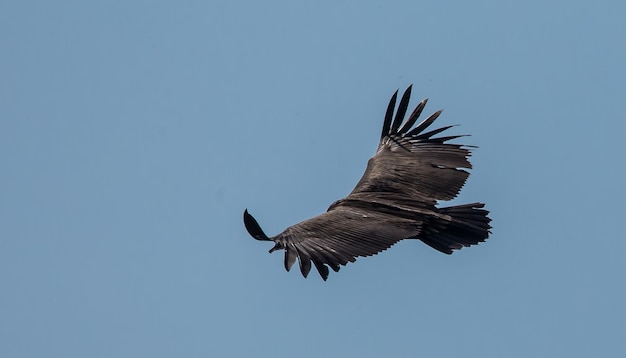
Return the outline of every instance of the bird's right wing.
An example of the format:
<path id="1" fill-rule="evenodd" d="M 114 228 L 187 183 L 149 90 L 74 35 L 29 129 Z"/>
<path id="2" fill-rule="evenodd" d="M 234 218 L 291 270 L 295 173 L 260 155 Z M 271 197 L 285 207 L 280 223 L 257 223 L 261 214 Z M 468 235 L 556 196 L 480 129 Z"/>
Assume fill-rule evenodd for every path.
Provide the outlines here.
<path id="1" fill-rule="evenodd" d="M 380 141 L 376 154 L 369 161 L 365 173 L 347 199 L 370 201 L 379 201 L 392 205 L 396 203 L 420 207 L 434 205 L 439 200 L 450 200 L 456 196 L 470 174 L 464 169 L 472 168 L 468 158 L 471 154 L 468 146 L 446 143 L 448 141 L 462 136 L 450 136 L 436 137 L 436 135 L 452 127 L 448 126 L 424 132 L 438 117 L 442 111 L 436 112 L 416 126 L 414 126 L 427 101 L 423 99 L 405 121 L 404 117 L 406 113 L 411 91 L 411 86 L 404 93 L 394 117 L 394 111 L 397 95 L 397 90 L 390 101 L 386 114 Z"/>

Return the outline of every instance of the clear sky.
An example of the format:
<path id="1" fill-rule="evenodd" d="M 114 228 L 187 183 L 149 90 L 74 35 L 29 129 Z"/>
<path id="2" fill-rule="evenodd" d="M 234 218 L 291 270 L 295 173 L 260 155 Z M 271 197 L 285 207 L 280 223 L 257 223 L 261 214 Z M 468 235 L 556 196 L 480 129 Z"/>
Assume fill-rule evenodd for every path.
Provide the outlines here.
<path id="1" fill-rule="evenodd" d="M 626 333 L 624 146 L 626 102 L 626 1 L 171 1 L 4 1 L 0 3 L 0 357 L 611 357 L 624 356 Z M 376 256 L 357 260 L 323 282 L 315 271 L 305 280 L 298 271 L 284 272 L 282 253 L 267 254 L 273 244 L 252 240 L 243 227 L 241 215 L 247 207 L 270 235 L 321 212 L 352 189 L 376 148 L 386 106 L 392 92 L 414 83 L 412 106 L 428 96 L 427 115 L 443 107 L 438 125 L 460 124 L 450 134 L 472 134 L 460 141 L 475 146 L 472 175 L 455 204 L 482 200 L 492 212 L 494 231 L 488 242 L 447 256 L 417 241 L 405 241 Z"/>

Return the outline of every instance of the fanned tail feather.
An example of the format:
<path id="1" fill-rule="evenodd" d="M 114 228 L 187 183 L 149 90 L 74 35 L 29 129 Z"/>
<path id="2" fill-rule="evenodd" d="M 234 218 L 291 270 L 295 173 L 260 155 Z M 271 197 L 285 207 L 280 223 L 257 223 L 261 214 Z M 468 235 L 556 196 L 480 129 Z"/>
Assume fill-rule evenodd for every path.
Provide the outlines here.
<path id="1" fill-rule="evenodd" d="M 491 219 L 487 216 L 489 212 L 483 208 L 485 204 L 479 203 L 468 204 L 437 209 L 439 213 L 450 216 L 450 221 L 438 218 L 427 229 L 420 238 L 424 243 L 441 252 L 449 254 L 456 250 L 483 242 L 489 237 L 491 227 L 490 225 Z"/>

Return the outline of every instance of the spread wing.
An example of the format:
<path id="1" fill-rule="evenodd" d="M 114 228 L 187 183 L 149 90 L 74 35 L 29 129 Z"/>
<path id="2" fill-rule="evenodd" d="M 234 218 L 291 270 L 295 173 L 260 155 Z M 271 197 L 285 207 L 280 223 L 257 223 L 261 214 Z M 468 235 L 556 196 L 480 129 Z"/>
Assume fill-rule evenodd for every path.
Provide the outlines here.
<path id="1" fill-rule="evenodd" d="M 292 226 L 275 237 L 269 238 L 265 235 L 257 222 L 246 210 L 244 214 L 244 222 L 249 233 L 258 240 L 274 241 L 275 245 L 270 251 L 285 250 L 285 268 L 289 271 L 297 259 L 302 275 L 307 277 L 313 263 L 324 280 L 328 278 L 329 268 L 338 271 L 340 266 L 355 261 L 358 256 L 370 256 L 383 251 L 402 239 L 416 238 L 445 253 L 483 241 L 487 238 L 490 226 L 486 211 L 480 203 L 441 209 L 434 207 L 438 200 L 450 200 L 458 194 L 470 174 L 463 169 L 471 168 L 468 158 L 470 153 L 466 146 L 446 143 L 461 136 L 436 136 L 452 126 L 424 132 L 442 112 L 436 112 L 416 126 L 417 120 L 428 100 L 423 100 L 404 121 L 411 92 L 410 86 L 405 92 L 394 115 L 397 93 L 393 95 L 387 109 L 380 141 L 376 154 L 369 160 L 366 171 L 354 189 L 347 197 L 332 204 L 327 212 Z"/>
<path id="2" fill-rule="evenodd" d="M 391 98 L 386 114 L 380 141 L 376 154 L 369 160 L 365 173 L 348 197 L 347 201 L 360 200 L 373 201 L 393 205 L 400 204 L 418 207 L 435 205 L 438 200 L 450 200 L 457 196 L 470 174 L 462 168 L 470 169 L 471 165 L 468 159 L 470 152 L 467 146 L 446 143 L 460 136 L 435 136 L 453 126 L 448 126 L 424 132 L 440 115 L 441 111 L 436 112 L 414 127 L 428 100 L 421 101 L 407 119 L 403 121 L 406 113 L 411 92 L 410 86 L 403 95 L 394 119 L 393 115 L 397 94 L 397 90 Z"/>

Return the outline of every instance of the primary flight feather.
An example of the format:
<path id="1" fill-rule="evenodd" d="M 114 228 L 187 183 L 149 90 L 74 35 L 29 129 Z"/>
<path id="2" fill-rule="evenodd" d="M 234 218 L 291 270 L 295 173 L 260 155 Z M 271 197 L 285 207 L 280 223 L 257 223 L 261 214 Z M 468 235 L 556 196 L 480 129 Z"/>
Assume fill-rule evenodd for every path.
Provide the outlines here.
<path id="1" fill-rule="evenodd" d="M 398 91 L 393 94 L 387 109 L 377 152 L 368 162 L 367 168 L 363 176 L 348 196 L 333 203 L 325 213 L 287 228 L 281 233 L 273 237 L 268 237 L 254 218 L 245 210 L 243 216 L 245 227 L 253 238 L 264 241 L 273 241 L 276 245 L 269 251 L 285 250 L 284 264 L 287 271 L 298 261 L 302 276 L 307 277 L 313 263 L 323 279 L 327 279 L 330 269 L 337 272 L 341 266 L 355 261 L 357 257 L 377 254 L 403 239 L 418 239 L 437 250 L 450 255 L 455 250 L 485 241 L 490 233 L 490 219 L 483 203 L 476 203 L 438 208 L 436 202 L 450 200 L 457 196 L 470 174 L 464 169 L 472 169 L 468 158 L 471 154 L 467 146 L 447 142 L 462 136 L 436 136 L 452 126 L 444 127 L 424 132 L 442 112 L 438 110 L 415 127 L 417 121 L 428 100 L 421 101 L 405 121 L 412 86 L 409 86 L 403 95 L 394 116 Z"/>

